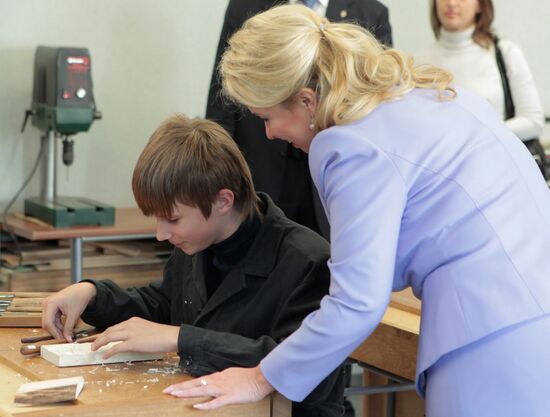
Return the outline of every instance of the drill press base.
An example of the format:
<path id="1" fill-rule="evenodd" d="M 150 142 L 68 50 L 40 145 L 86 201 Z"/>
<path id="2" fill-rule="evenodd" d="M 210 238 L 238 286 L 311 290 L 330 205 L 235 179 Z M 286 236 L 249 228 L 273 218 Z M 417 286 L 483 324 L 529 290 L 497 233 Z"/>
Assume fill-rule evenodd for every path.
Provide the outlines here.
<path id="1" fill-rule="evenodd" d="M 90 199 L 78 197 L 57 197 L 52 200 L 39 197 L 25 199 L 24 207 L 25 215 L 34 217 L 50 224 L 55 227 L 67 227 L 79 225 L 102 225 L 106 226 L 114 224 L 115 216 L 115 208 Z"/>

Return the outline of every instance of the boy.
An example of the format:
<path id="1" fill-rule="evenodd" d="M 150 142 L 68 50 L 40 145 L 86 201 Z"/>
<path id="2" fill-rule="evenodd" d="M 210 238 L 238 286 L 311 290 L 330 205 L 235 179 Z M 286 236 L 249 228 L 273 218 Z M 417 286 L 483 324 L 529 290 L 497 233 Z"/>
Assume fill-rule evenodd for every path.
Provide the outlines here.
<path id="1" fill-rule="evenodd" d="M 176 247 L 164 270 L 163 279 L 141 288 L 122 289 L 112 282 L 87 280 L 69 287 L 47 299 L 44 306 L 43 327 L 53 335 L 71 340 L 71 333 L 79 317 L 96 327 L 109 327 L 91 346 L 96 349 L 112 341 L 123 341 L 106 352 L 105 358 L 122 351 L 147 352 L 179 352 L 181 366 L 195 377 L 235 366 L 253 367 L 283 339 L 293 332 L 307 315 L 318 308 L 320 300 L 328 291 L 329 273 L 326 263 L 330 253 L 327 242 L 315 233 L 287 219 L 266 194 L 255 194 L 249 169 L 235 143 L 219 125 L 205 120 L 192 120 L 182 115 L 176 115 L 166 120 L 154 133 L 139 158 L 133 174 L 132 187 L 138 205 L 145 215 L 154 215 L 157 220 L 157 240 L 169 240 Z M 293 416 L 337 416 L 343 413 L 343 379 L 340 368 L 327 377 L 305 401 L 293 404 Z M 60 321 L 61 315 L 65 315 L 65 325 Z"/>

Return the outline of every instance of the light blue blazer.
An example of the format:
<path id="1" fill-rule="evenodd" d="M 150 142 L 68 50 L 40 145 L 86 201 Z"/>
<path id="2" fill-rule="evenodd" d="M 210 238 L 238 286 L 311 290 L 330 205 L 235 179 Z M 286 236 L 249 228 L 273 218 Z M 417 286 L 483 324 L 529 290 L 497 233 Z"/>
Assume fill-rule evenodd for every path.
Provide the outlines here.
<path id="1" fill-rule="evenodd" d="M 320 309 L 307 317 L 300 328 L 260 362 L 262 371 L 274 388 L 292 400 L 300 401 L 333 369 L 345 359 L 377 326 L 388 304 L 391 292 L 410 286 L 423 303 L 417 369 L 417 389 L 422 394 L 425 388 L 424 371 L 445 354 L 476 341 L 502 328 L 550 313 L 550 194 L 533 159 L 520 140 L 509 131 L 489 104 L 465 90 L 457 89 L 457 98 L 441 101 L 433 90 L 415 89 L 400 99 L 381 105 L 364 118 L 349 125 L 332 127 L 321 132 L 315 137 L 310 148 L 309 161 L 311 172 L 331 224 L 330 294 L 322 300 Z"/>

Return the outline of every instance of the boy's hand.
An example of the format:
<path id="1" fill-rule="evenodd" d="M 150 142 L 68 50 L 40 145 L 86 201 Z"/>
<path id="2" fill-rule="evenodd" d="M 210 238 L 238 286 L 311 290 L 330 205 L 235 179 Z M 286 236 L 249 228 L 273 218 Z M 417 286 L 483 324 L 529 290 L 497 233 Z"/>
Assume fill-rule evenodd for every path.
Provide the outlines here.
<path id="1" fill-rule="evenodd" d="M 113 326 L 104 331 L 92 344 L 91 348 L 93 352 L 102 346 L 114 341 L 123 341 L 105 352 L 103 358 L 107 359 L 117 353 L 124 352 L 164 353 L 177 351 L 177 345 L 180 327 L 176 326 L 160 324 L 136 317 L 130 319 Z"/>
<path id="2" fill-rule="evenodd" d="M 66 339 L 68 342 L 72 342 L 72 336 L 73 330 L 82 313 L 91 300 L 96 296 L 96 289 L 93 284 L 86 282 L 72 285 L 45 299 L 42 305 L 42 327 L 50 333 L 54 337 L 60 339 Z M 64 323 L 60 318 L 65 315 Z"/>

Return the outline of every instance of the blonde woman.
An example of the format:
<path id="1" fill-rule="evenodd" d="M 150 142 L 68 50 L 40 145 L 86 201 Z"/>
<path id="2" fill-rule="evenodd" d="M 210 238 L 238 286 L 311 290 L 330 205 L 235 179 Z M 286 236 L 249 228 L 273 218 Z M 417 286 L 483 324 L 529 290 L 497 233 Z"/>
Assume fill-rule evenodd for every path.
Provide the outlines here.
<path id="1" fill-rule="evenodd" d="M 543 416 L 549 408 L 550 284 L 547 271 L 547 258 L 550 253 L 550 194 L 530 154 L 487 102 L 460 89 L 450 89 L 450 73 L 431 67 L 415 67 L 411 59 L 392 49 L 384 49 L 370 34 L 356 25 L 331 23 L 302 6 L 281 6 L 251 18 L 232 38 L 219 66 L 225 94 L 265 120 L 267 138 L 283 138 L 309 154 L 309 166 L 331 226 L 330 294 L 322 300 L 320 309 L 307 317 L 296 331 L 252 369 L 235 368 L 169 387 L 165 392 L 182 397 L 210 395 L 217 398 L 196 407 L 206 409 L 232 403 L 258 400 L 274 389 L 293 400 L 303 399 L 323 377 L 342 362 L 379 324 L 392 292 L 410 286 L 422 301 L 422 320 L 418 353 L 416 381 L 418 393 L 426 398 L 427 417 L 484 416 Z"/>

